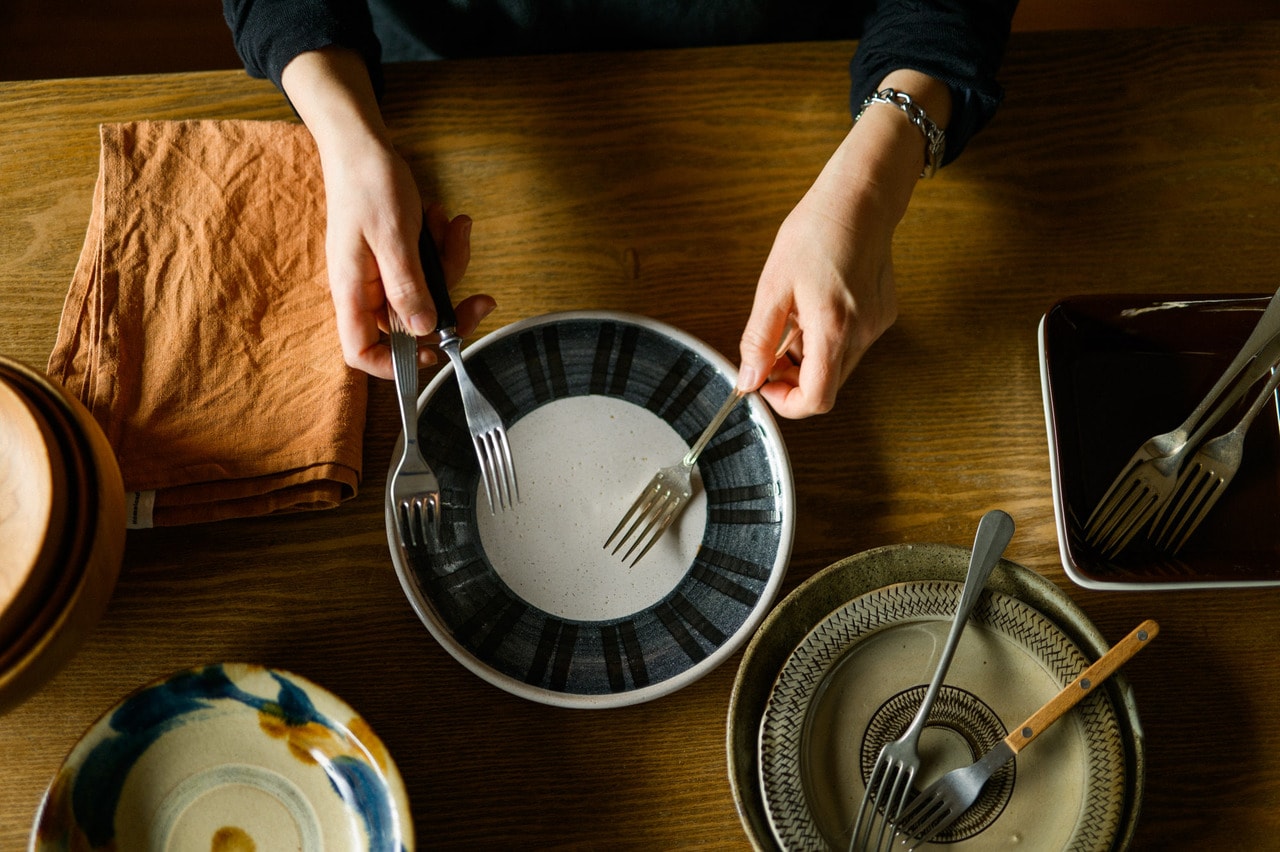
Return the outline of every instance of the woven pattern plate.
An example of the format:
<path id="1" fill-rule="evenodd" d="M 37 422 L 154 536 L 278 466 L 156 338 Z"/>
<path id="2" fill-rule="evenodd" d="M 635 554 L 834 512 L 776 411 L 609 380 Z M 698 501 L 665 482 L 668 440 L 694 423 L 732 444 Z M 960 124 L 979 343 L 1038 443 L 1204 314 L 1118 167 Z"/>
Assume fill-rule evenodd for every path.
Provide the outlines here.
<path id="1" fill-rule="evenodd" d="M 844 845 L 881 743 L 900 737 L 920 704 L 960 595 L 960 584 L 937 582 L 893 585 L 860 597 L 830 615 L 809 634 L 782 670 L 761 725 L 761 775 L 772 826 L 784 848 L 807 849 Z M 1123 810 L 1125 757 L 1115 713 L 1103 693 L 1097 693 L 1077 708 L 989 783 L 982 800 L 936 841 L 965 849 L 1004 848 L 1015 841 L 1036 849 L 1109 849 Z M 1002 720 L 1015 725 L 1080 673 L 1090 662 L 1061 631 L 1034 609 L 1006 595 L 985 593 L 962 639 L 920 745 L 925 757 L 919 787 L 948 770 L 974 761 L 1008 733 Z M 1042 802 L 1056 803 L 1048 814 Z"/>

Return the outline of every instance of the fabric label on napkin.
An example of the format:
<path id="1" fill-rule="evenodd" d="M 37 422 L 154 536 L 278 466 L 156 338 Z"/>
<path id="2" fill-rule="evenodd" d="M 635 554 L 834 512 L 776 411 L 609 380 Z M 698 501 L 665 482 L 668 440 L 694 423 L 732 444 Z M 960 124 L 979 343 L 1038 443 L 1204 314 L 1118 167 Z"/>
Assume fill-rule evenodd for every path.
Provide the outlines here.
<path id="1" fill-rule="evenodd" d="M 153 514 L 155 499 L 155 491 L 144 491 L 126 493 L 126 504 L 127 510 L 126 525 L 127 529 L 144 529 L 153 527 Z"/>
<path id="2" fill-rule="evenodd" d="M 136 499 L 137 517 L 161 526 L 333 506 L 355 495 L 359 480 L 368 378 L 343 363 L 327 282 L 323 181 L 313 140 L 304 126 L 290 122 L 186 121 L 102 125 L 100 169 L 85 243 L 66 300 L 48 372 L 88 405 L 116 452 L 128 492 L 152 493 L 150 512 Z"/>

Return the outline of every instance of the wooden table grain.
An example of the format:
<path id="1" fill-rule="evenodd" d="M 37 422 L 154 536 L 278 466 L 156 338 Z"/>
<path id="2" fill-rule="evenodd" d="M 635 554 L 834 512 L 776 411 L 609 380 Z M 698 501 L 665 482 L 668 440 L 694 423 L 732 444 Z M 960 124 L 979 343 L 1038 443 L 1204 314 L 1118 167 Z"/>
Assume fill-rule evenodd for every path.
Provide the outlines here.
<path id="1" fill-rule="evenodd" d="M 1002 111 L 960 161 L 920 187 L 895 240 L 901 317 L 860 366 L 832 414 L 782 425 L 800 500 L 794 552 L 783 593 L 839 558 L 888 543 L 940 542 L 967 546 L 984 510 L 1004 507 L 1019 524 L 1007 556 L 1055 581 L 1114 642 L 1145 617 L 1161 622 L 1159 642 L 1127 666 L 1145 728 L 1149 770 L 1135 849 L 1268 848 L 1280 832 L 1280 590 L 1093 592 L 1071 585 L 1058 560 L 1036 346 L 1037 321 L 1057 298 L 1084 293 L 1269 292 L 1275 288 L 1280 230 L 1280 24 L 1015 35 L 1001 76 L 1008 94 Z M 360 496 L 333 511 L 129 533 L 121 580 L 104 620 L 72 662 L 35 697 L 0 720 L 0 849 L 23 849 L 42 791 L 84 728 L 128 691 L 179 668 L 230 659 L 293 669 L 353 703 L 386 742 L 406 779 L 422 848 L 745 849 L 727 778 L 724 725 L 739 655 L 688 688 L 645 705 L 606 711 L 559 710 L 513 697 L 470 674 L 433 641 L 400 591 L 383 534 L 382 491 L 398 424 L 390 385 L 372 383 Z M 849 126 L 846 66 L 853 44 L 837 43 L 453 62 L 390 68 L 385 108 L 397 140 L 423 183 L 452 210 L 474 216 L 474 259 L 464 290 L 493 293 L 500 307 L 480 331 L 557 309 L 613 309 L 645 313 L 688 330 L 736 360 L 736 343 L 773 233 Z M 239 72 L 0 83 L 0 353 L 43 367 L 51 348 L 64 295 L 83 239 L 97 167 L 97 124 L 135 119 L 292 118 L 277 92 Z"/>

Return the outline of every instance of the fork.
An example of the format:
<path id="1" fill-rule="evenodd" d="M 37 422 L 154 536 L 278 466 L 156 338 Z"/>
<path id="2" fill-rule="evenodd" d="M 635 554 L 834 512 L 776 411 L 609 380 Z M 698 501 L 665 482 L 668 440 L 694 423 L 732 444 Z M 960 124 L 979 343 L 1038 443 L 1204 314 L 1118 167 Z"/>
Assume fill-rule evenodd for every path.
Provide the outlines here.
<path id="1" fill-rule="evenodd" d="M 1248 389 L 1237 382 L 1239 376 L 1261 351 L 1275 348 L 1280 330 L 1280 293 L 1278 289 L 1242 347 L 1211 389 L 1182 424 L 1171 431 L 1154 436 L 1141 445 L 1114 480 L 1085 523 L 1083 538 L 1105 558 L 1113 556 L 1125 547 L 1168 499 L 1174 490 L 1178 475 L 1187 456 L 1205 435 Z"/>
<path id="2" fill-rule="evenodd" d="M 1014 522 L 1008 514 L 1000 510 L 990 510 L 980 519 L 960 600 L 935 672 L 917 712 L 904 733 L 896 740 L 882 746 L 868 779 L 850 839 L 850 852 L 888 848 L 893 842 L 896 824 L 921 763 L 918 742 L 966 624 L 994 567 L 1002 555 L 1014 532 Z"/>
<path id="3" fill-rule="evenodd" d="M 425 217 L 419 237 L 419 252 L 427 284 L 437 312 L 437 331 L 439 335 L 439 348 L 447 354 L 456 374 L 465 416 L 471 436 L 491 513 L 514 506 L 519 500 L 518 484 L 508 437 L 501 417 L 475 385 L 466 371 L 460 351 L 461 340 L 456 331 L 456 319 L 439 255 L 426 223 Z"/>
<path id="4" fill-rule="evenodd" d="M 1004 765 L 1109 677 L 1159 633 L 1159 625 L 1153 620 L 1146 620 L 1113 647 L 973 764 L 949 772 L 930 785 L 915 798 L 903 813 L 896 828 L 910 851 L 930 840 L 951 826 L 974 804 L 988 780 Z"/>
<path id="5" fill-rule="evenodd" d="M 639 562 L 672 524 L 692 497 L 692 471 L 700 455 L 732 411 L 748 392 L 735 387 L 698 438 L 678 464 L 661 468 L 641 491 L 602 546 L 606 549 L 617 539 L 611 553 L 616 554 L 627 541 L 633 542 L 621 558 L 625 561 L 640 546 L 640 550 L 631 563 L 632 567 Z M 782 339 L 774 354 L 775 363 L 785 355 L 799 335 L 800 329 L 792 314 L 784 327 Z"/>
<path id="6" fill-rule="evenodd" d="M 1270 369 L 1270 377 L 1236 426 L 1228 432 L 1204 443 L 1196 451 L 1178 478 L 1174 494 L 1153 522 L 1151 540 L 1154 545 L 1175 555 L 1214 506 L 1238 471 L 1242 461 L 1244 439 L 1250 425 L 1274 394 L 1280 382 L 1280 371 L 1274 363 Z"/>
<path id="7" fill-rule="evenodd" d="M 388 309 L 393 367 L 404 436 L 402 454 L 391 480 L 392 503 L 401 540 L 406 545 L 422 546 L 426 544 L 428 535 L 439 533 L 441 504 L 437 478 L 425 462 L 418 445 L 418 429 L 416 405 L 418 381 L 417 342 L 394 309 Z"/>

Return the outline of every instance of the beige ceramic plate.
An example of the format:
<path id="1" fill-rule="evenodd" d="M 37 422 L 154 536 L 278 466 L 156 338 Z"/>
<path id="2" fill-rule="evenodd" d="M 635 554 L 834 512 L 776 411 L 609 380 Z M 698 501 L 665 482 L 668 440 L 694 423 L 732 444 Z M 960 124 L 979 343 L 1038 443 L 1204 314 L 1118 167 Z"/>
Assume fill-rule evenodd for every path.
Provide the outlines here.
<path id="1" fill-rule="evenodd" d="M 880 746 L 902 735 L 922 700 L 959 601 L 962 583 L 938 581 L 894 584 L 856 598 L 821 621 L 787 660 L 770 699 L 760 728 L 760 773 L 770 824 L 779 843 L 787 849 L 844 848 Z M 1095 693 L 991 779 L 978 803 L 937 840 L 960 851 L 1019 847 L 1038 849 L 1110 849 L 1123 816 L 1125 762 L 1116 714 L 1105 694 Z M 1082 671 L 1090 662 L 1064 633 L 1035 609 L 1005 594 L 986 592 L 962 638 L 919 743 L 923 762 L 917 790 L 949 770 L 973 762 L 1008 734 L 1007 725 L 1025 719 Z"/>
<path id="2" fill-rule="evenodd" d="M 66 481 L 62 458 L 50 428 L 27 401 L 24 394 L 0 375 L 0 542 L 5 543 L 0 549 L 0 645 L 8 646 L 13 635 L 24 626 L 49 584 L 54 554 L 62 529 Z"/>
<path id="3" fill-rule="evenodd" d="M 883 547 L 857 554 L 820 571 L 788 595 L 770 613 L 745 650 L 730 698 L 727 729 L 728 772 L 738 814 L 749 839 L 758 850 L 782 849 L 771 825 L 762 782 L 760 736 L 765 714 L 787 662 L 809 634 L 830 616 L 861 597 L 890 586 L 962 582 L 970 555 L 969 549 L 947 545 L 927 544 Z M 1110 645 L 1074 603 L 1049 580 L 1006 559 L 997 565 L 986 588 L 1036 612 L 1088 659 L 1099 657 Z M 1107 750 L 1123 756 L 1121 807 L 1114 832 L 1102 845 L 1084 844 L 1082 848 L 1126 849 L 1131 839 L 1140 809 L 1145 772 L 1145 751 L 1134 698 L 1122 672 L 1106 682 L 1104 693 L 1115 717 L 1117 742 Z M 938 630 L 950 616 L 937 613 L 924 619 L 918 634 L 905 625 L 880 637 L 942 642 Z M 985 639 L 1004 658 L 1013 658 L 1033 673 L 1042 667 L 1026 659 L 1017 642 L 997 632 L 981 636 L 976 632 L 972 638 Z M 831 680 L 829 700 L 856 701 L 861 693 L 851 657 L 849 671 Z M 853 736 L 860 741 L 868 719 L 880 708 L 890 687 L 874 684 L 866 690 L 867 702 L 862 726 L 852 722 Z M 986 703 L 999 713 L 1001 725 L 1017 724 L 1021 707 L 1007 708 L 991 700 Z M 1044 738 L 1027 749 L 1022 763 L 1049 757 L 1047 751 L 1037 754 L 1042 747 L 1054 745 Z M 918 683 L 926 683 L 931 673 L 928 660 L 913 665 L 919 672 Z M 1045 685 L 1040 681 L 1026 700 L 1033 703 L 1044 695 Z M 1016 780 L 1012 797 L 1018 798 L 1026 777 Z M 941 738 L 942 748 L 956 748 L 958 739 L 948 744 L 945 736 Z M 803 730 L 808 714 L 792 719 Z M 968 842 L 953 845 L 957 849 L 979 848 Z M 860 799 L 861 785 L 847 795 Z M 823 679 L 819 675 L 812 686 L 815 691 Z M 836 651 L 843 650 L 843 642 L 836 642 Z M 1037 848 L 1022 842 L 1018 848 Z"/>

